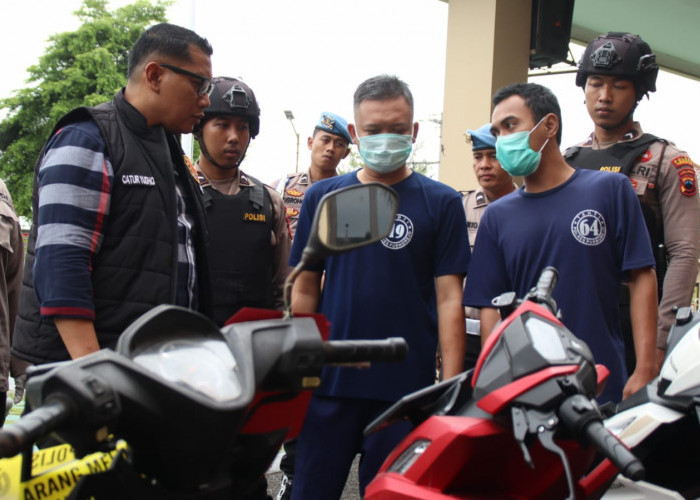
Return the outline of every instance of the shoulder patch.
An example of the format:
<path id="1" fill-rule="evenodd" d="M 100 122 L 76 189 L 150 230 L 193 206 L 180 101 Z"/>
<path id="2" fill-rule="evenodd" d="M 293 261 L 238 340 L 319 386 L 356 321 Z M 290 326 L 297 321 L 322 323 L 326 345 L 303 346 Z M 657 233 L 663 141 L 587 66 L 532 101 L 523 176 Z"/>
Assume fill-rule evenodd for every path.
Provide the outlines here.
<path id="1" fill-rule="evenodd" d="M 680 155 L 682 156 L 678 156 L 671 160 L 671 163 L 678 169 L 682 167 L 687 166 L 692 168 L 694 165 L 693 161 L 687 156 L 686 156 Z"/>
<path id="2" fill-rule="evenodd" d="M 671 159 L 671 164 L 676 168 L 679 178 L 680 183 L 679 190 L 685 196 L 691 197 L 697 194 L 697 186 L 696 175 L 693 161 L 687 155 L 681 155 Z"/>
<path id="3" fill-rule="evenodd" d="M 697 194 L 697 184 L 696 180 L 695 169 L 691 167 L 686 167 L 678 170 L 680 185 L 679 189 L 684 196 L 692 197 Z"/>

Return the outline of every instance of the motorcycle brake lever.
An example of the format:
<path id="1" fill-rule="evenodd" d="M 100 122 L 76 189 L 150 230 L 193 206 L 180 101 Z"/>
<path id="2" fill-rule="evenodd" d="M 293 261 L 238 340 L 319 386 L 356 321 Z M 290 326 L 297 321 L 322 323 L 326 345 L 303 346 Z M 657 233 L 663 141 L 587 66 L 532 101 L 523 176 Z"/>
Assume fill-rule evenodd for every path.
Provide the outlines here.
<path id="1" fill-rule="evenodd" d="M 525 438 L 529 430 L 529 425 L 526 413 L 523 409 L 513 406 L 511 410 L 513 430 L 514 436 L 523 454 L 524 461 L 534 470 L 534 464 L 528 449 L 525 443 Z"/>
<path id="2" fill-rule="evenodd" d="M 565 500 L 574 500 L 575 496 L 574 484 L 569 462 L 563 449 L 556 444 L 554 440 L 554 434 L 558 425 L 558 418 L 553 413 L 548 415 L 536 415 L 544 417 L 539 423 L 537 427 L 537 435 L 538 439 L 544 448 L 559 456 L 562 463 L 569 492 L 569 496 Z"/>
<path id="3" fill-rule="evenodd" d="M 533 409 L 525 409 L 513 406 L 511 409 L 512 423 L 514 436 L 519 445 L 526 463 L 534 470 L 534 464 L 524 439 L 528 433 L 535 434 L 543 447 L 547 450 L 557 455 L 560 459 L 562 463 L 566 479 L 569 495 L 566 500 L 573 500 L 575 492 L 574 485 L 569 463 L 565 453 L 562 448 L 557 445 L 554 440 L 554 435 L 557 429 L 559 421 L 558 417 L 552 412 L 543 413 Z"/>

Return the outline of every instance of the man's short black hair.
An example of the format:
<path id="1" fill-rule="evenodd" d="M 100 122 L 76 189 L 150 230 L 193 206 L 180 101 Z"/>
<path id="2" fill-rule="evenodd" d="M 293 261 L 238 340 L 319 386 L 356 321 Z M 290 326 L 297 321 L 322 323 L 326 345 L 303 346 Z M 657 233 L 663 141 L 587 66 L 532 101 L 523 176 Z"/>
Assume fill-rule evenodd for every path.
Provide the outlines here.
<path id="1" fill-rule="evenodd" d="M 563 127 L 562 123 L 560 106 L 556 97 L 550 89 L 541 85 L 533 83 L 515 83 L 503 87 L 496 91 L 492 99 L 494 107 L 504 100 L 515 95 L 520 96 L 531 111 L 533 116 L 534 122 L 537 123 L 548 114 L 553 113 L 556 115 L 559 122 L 559 129 L 556 136 L 557 144 L 561 144 L 562 132 Z"/>
<path id="2" fill-rule="evenodd" d="M 193 31 L 183 27 L 167 23 L 159 23 L 145 30 L 135 42 L 129 55 L 128 70 L 127 77 L 131 77 L 134 70 L 149 55 L 156 53 L 185 61 L 191 61 L 190 46 L 195 45 L 201 49 L 206 55 L 211 56 L 214 50 L 206 39 L 198 35 Z"/>
<path id="3" fill-rule="evenodd" d="M 412 94 L 407 84 L 394 75 L 390 75 L 382 74 L 366 80 L 359 85 L 354 94 L 354 110 L 357 111 L 361 102 L 365 100 L 387 100 L 401 97 L 405 98 L 411 110 L 413 110 L 413 99 Z"/>

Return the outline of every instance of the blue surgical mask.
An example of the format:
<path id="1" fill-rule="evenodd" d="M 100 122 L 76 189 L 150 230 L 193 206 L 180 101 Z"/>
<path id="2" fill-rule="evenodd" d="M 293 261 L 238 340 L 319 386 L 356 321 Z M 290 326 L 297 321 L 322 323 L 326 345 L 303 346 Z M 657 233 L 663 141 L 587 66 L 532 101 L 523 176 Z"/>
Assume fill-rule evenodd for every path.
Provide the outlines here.
<path id="1" fill-rule="evenodd" d="M 375 134 L 377 135 L 358 136 L 359 144 L 359 152 L 364 162 L 370 169 L 379 174 L 384 174 L 392 172 L 405 164 L 412 150 L 413 135 L 389 134 Z"/>
<path id="2" fill-rule="evenodd" d="M 502 168 L 512 176 L 528 176 L 536 171 L 541 161 L 541 152 L 549 141 L 549 137 L 542 146 L 539 151 L 534 151 L 530 146 L 530 134 L 544 121 L 544 117 L 529 131 L 524 131 L 497 137 L 496 142 L 496 157 Z"/>

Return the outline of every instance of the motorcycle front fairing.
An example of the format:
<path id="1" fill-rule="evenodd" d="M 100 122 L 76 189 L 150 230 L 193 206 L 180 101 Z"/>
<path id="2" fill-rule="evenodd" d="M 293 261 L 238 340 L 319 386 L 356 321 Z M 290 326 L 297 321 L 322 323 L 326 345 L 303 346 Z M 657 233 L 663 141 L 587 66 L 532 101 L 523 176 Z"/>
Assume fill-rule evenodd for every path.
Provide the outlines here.
<path id="1" fill-rule="evenodd" d="M 98 449 L 109 450 L 119 438 L 129 443 L 129 458 L 135 471 L 157 480 L 164 489 L 182 492 L 221 487 L 230 483 L 235 474 L 256 476 L 265 471 L 253 470 L 267 465 L 276 448 L 255 461 L 252 453 L 248 461 L 240 457 L 246 436 L 242 432 L 260 406 L 251 407 L 258 387 L 275 388 L 275 380 L 270 379 L 278 364 L 302 351 L 315 361 L 308 364 L 306 376 L 319 375 L 323 360 L 317 358 L 322 340 L 314 319 L 306 318 L 276 319 L 238 323 L 220 330 L 205 317 L 175 306 L 161 306 L 140 318 L 122 335 L 116 352 L 103 350 L 31 378 L 27 386 L 27 401 L 30 408 L 37 408 L 46 403 L 45 398 L 64 397 L 73 407 L 72 415 L 80 418 L 70 418 L 54 432 L 60 439 L 72 443 L 78 457 Z M 268 427 L 269 436 L 262 436 L 277 446 L 289 432 L 288 424 Z M 299 376 L 297 384 L 301 387 L 304 376 Z"/>
<path id="2" fill-rule="evenodd" d="M 697 472 L 700 468 L 700 374 L 697 364 L 700 359 L 700 316 L 688 307 L 677 310 L 676 321 L 670 332 L 666 358 L 661 370 L 659 377 L 618 405 L 616 413 L 605 421 L 605 426 L 618 436 L 640 459 L 647 470 L 646 482 L 665 488 L 667 492 L 678 492 L 687 498 L 697 498 L 700 494 L 700 483 Z M 626 491 L 620 488 L 609 492 L 605 498 L 618 498 L 615 493 Z"/>
<path id="3" fill-rule="evenodd" d="M 525 299 L 497 326 L 484 347 L 474 370 L 405 397 L 372 424 L 372 430 L 403 417 L 418 425 L 387 458 L 374 481 L 367 487 L 367 500 L 389 499 L 508 498 L 566 498 L 598 486 L 574 481 L 585 476 L 597 453 L 593 446 L 581 446 L 573 433 L 559 422 L 558 409 L 564 400 L 577 394 L 591 400 L 602 387 L 607 371 L 603 368 L 597 369 L 589 348 L 571 333 L 549 309 L 540 304 Z M 464 387 L 469 380 L 472 387 L 467 391 Z M 431 405 L 430 396 L 436 397 Z"/>

